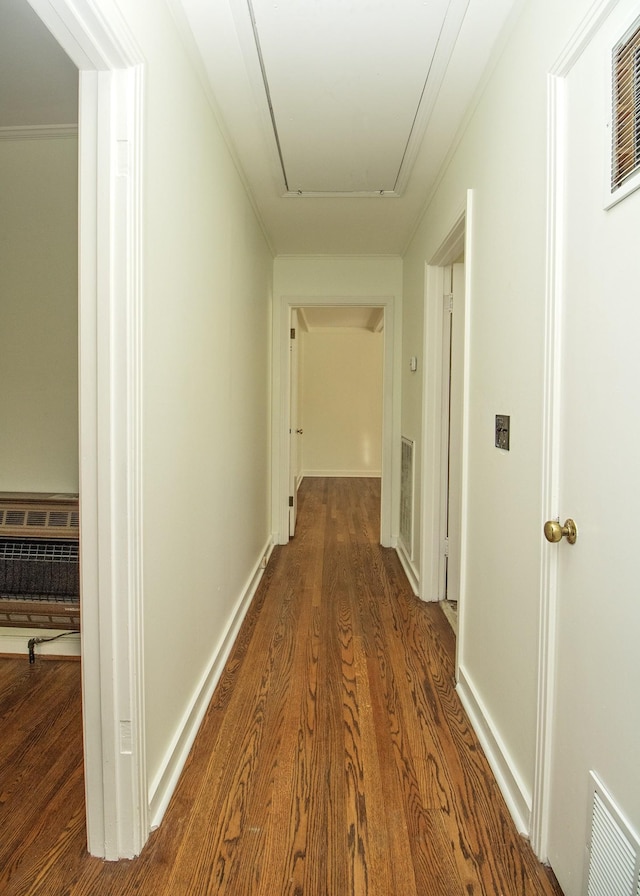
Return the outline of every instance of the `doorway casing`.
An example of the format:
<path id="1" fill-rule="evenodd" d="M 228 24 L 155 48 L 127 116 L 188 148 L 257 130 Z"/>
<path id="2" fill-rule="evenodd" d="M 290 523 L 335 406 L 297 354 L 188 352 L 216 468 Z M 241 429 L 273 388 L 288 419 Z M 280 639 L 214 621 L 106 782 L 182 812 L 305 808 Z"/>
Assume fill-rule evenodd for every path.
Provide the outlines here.
<path id="1" fill-rule="evenodd" d="M 464 202 L 455 214 L 441 244 L 425 267 L 425 304 L 423 386 L 424 406 L 422 432 L 422 481 L 421 500 L 420 595 L 424 601 L 441 600 L 444 596 L 444 544 L 446 529 L 445 499 L 447 459 L 447 445 L 443 407 L 444 369 L 443 320 L 444 270 L 464 255 L 465 261 L 465 275 L 464 296 L 465 310 L 469 309 L 473 199 L 473 192 L 468 190 Z M 457 459 L 461 467 L 460 562 L 460 612 L 463 605 L 467 478 L 466 472 L 468 401 L 469 314 L 465 312 L 463 344 L 462 421 L 461 457 Z M 461 652 L 464 634 L 463 613 L 459 612 L 458 624 L 457 657 Z"/>
<path id="2" fill-rule="evenodd" d="M 384 321 L 383 420 L 380 542 L 385 547 L 397 546 L 399 505 L 400 418 L 399 379 L 395 361 L 399 356 L 399 348 L 396 344 L 400 334 L 399 305 L 394 296 L 274 296 L 273 329 L 273 344 L 272 459 L 272 526 L 274 543 L 285 544 L 289 541 L 290 409 L 290 396 L 289 329 L 292 310 L 301 307 L 331 306 L 336 307 L 358 306 L 384 308 Z"/>
<path id="3" fill-rule="evenodd" d="M 148 796 L 145 764 L 142 626 L 142 193 L 143 58 L 115 4 L 108 0 L 29 0 L 31 6 L 80 71 L 79 144 L 79 430 L 82 569 L 82 675 L 85 777 L 88 849 L 91 854 L 113 860 L 138 855 L 148 836 Z"/>

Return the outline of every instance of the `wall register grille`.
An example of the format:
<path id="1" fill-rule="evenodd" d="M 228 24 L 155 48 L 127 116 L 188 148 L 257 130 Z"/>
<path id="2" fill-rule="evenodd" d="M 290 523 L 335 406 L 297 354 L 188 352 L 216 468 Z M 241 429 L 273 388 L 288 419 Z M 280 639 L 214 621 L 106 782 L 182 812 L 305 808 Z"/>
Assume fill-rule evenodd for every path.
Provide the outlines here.
<path id="1" fill-rule="evenodd" d="M 595 774 L 591 772 L 592 791 L 593 795 L 591 824 L 589 834 L 585 888 L 585 896 L 640 896 L 640 839 L 632 830 Z"/>
<path id="2" fill-rule="evenodd" d="M 0 626 L 11 626 L 78 630 L 80 626 L 80 591 L 79 504 L 78 495 L 2 492 L 0 496 Z"/>
<path id="3" fill-rule="evenodd" d="M 401 457 L 400 520 L 400 540 L 409 559 L 413 561 L 413 536 L 414 514 L 414 442 L 402 436 Z"/>
<path id="4" fill-rule="evenodd" d="M 640 26 L 636 26 L 632 33 L 626 37 L 613 49 L 613 156 L 612 189 L 620 187 L 628 177 L 640 168 Z"/>

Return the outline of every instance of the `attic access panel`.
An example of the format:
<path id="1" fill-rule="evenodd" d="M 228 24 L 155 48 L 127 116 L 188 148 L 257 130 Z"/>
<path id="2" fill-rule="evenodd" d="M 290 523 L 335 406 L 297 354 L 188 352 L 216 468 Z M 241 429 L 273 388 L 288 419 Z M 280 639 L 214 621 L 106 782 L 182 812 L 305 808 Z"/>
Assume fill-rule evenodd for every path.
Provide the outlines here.
<path id="1" fill-rule="evenodd" d="M 287 191 L 291 193 L 370 194 L 398 192 L 400 180 L 406 179 L 423 134 L 469 0 L 463 0 L 340 0 L 248 0 L 253 22 L 253 28 Z"/>

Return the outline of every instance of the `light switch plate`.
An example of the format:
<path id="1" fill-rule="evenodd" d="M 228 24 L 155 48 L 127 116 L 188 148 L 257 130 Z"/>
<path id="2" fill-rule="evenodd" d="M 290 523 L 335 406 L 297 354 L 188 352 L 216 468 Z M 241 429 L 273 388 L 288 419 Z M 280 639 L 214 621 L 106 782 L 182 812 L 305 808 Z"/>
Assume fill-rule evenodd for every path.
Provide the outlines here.
<path id="1" fill-rule="evenodd" d="M 495 447 L 508 451 L 510 448 L 510 415 L 496 415 L 495 420 Z"/>

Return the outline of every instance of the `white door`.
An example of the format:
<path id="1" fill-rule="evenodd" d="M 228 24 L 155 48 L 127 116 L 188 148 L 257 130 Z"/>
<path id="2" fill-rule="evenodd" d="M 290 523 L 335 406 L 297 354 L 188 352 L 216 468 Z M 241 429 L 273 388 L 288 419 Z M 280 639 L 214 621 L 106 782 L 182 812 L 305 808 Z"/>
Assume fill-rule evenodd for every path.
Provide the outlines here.
<path id="1" fill-rule="evenodd" d="M 591 817 L 590 770 L 595 772 L 633 829 L 640 831 L 640 227 L 640 191 L 605 210 L 603 171 L 610 151 L 605 134 L 611 103 L 607 72 L 611 64 L 611 46 L 640 11 L 637 2 L 622 1 L 597 29 L 583 52 L 571 64 L 561 87 L 558 140 L 560 232 L 557 283 L 561 325 L 555 462 L 556 494 L 552 515 L 576 520 L 577 542 L 543 543 L 557 583 L 555 611 L 555 695 L 552 722 L 550 797 L 548 805 L 548 857 L 566 896 L 584 893 L 586 846 Z M 632 894 L 612 877 L 610 888 L 597 893 Z M 613 848 L 606 845 L 607 859 L 616 864 Z M 634 135 L 640 154 L 640 131 Z M 633 896 L 639 891 L 637 879 L 633 884 Z M 635 73 L 640 77 L 640 55 Z"/>
<path id="2" fill-rule="evenodd" d="M 298 455 L 298 447 L 301 430 L 298 424 L 298 387 L 299 365 L 298 361 L 299 351 L 298 314 L 294 308 L 291 313 L 290 348 L 290 432 L 289 436 L 290 446 L 289 483 L 289 534 L 292 538 L 295 533 L 297 510 L 297 493 L 299 460 Z"/>

